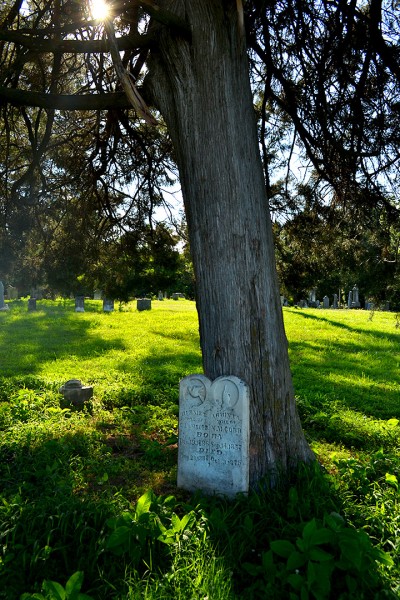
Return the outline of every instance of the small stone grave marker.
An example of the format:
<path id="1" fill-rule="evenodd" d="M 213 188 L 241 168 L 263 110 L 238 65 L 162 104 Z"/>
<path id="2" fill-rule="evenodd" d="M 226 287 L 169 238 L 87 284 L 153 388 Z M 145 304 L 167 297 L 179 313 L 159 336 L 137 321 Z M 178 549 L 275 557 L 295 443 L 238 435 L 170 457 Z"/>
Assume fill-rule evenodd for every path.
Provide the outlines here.
<path id="1" fill-rule="evenodd" d="M 76 296 L 75 299 L 75 312 L 84 312 L 84 296 Z"/>
<path id="2" fill-rule="evenodd" d="M 113 312 L 114 310 L 114 300 L 105 298 L 103 300 L 103 311 L 106 312 Z"/>
<path id="3" fill-rule="evenodd" d="M 9 306 L 5 304 L 4 297 L 4 286 L 2 282 L 0 280 L 0 310 L 3 311 L 8 310 Z"/>
<path id="4" fill-rule="evenodd" d="M 92 398 L 93 394 L 93 386 L 83 386 L 80 380 L 76 379 L 72 379 L 67 381 L 64 385 L 59 388 L 59 393 L 63 395 L 64 399 L 64 404 L 68 405 L 69 404 L 78 410 L 81 410 L 86 402 Z"/>
<path id="5" fill-rule="evenodd" d="M 247 494 L 249 486 L 249 392 L 247 384 L 235 376 L 222 376 L 212 382 L 202 374 L 188 375 L 180 381 L 179 418 L 178 479 L 178 487 L 192 491 L 199 490 L 207 494 L 220 494 L 232 497 L 241 492 Z"/>
<path id="6" fill-rule="evenodd" d="M 146 298 L 142 298 L 137 300 L 137 309 L 138 311 L 149 310 L 151 309 L 151 299 Z"/>
<path id="7" fill-rule="evenodd" d="M 36 298 L 29 298 L 28 301 L 28 311 L 36 311 L 37 308 L 36 303 Z"/>
<path id="8" fill-rule="evenodd" d="M 17 288 L 10 285 L 9 285 L 7 290 L 8 294 L 8 299 L 10 300 L 14 300 L 18 299 L 18 290 Z"/>

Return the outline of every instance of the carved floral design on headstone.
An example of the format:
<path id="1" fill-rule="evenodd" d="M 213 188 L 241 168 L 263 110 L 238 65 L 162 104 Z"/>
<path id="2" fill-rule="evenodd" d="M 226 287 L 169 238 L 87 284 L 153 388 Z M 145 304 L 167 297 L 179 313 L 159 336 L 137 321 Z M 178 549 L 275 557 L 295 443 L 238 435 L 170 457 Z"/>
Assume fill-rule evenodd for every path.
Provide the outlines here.
<path id="1" fill-rule="evenodd" d="M 222 376 L 212 382 L 202 374 L 186 376 L 180 383 L 179 444 L 178 457 L 178 486 L 191 491 L 200 490 L 205 493 L 226 495 L 231 497 L 240 492 L 247 493 L 249 485 L 249 392 L 247 384 L 235 376 Z"/>

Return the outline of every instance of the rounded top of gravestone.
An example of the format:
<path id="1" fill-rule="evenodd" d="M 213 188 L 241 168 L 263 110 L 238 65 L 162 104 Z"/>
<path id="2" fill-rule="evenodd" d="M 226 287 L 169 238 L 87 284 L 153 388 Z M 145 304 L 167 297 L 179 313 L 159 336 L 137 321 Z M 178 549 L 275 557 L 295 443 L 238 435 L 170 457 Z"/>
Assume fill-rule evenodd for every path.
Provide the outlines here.
<path id="1" fill-rule="evenodd" d="M 82 388 L 82 384 L 81 380 L 75 379 L 71 379 L 66 382 L 63 387 L 65 388 L 63 389 L 71 389 Z"/>

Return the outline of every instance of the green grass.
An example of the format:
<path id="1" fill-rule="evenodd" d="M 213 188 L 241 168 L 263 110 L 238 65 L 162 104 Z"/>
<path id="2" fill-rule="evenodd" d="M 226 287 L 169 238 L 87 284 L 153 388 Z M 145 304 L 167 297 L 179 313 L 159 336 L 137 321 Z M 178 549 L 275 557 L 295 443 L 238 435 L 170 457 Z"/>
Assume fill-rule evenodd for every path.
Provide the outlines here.
<path id="1" fill-rule="evenodd" d="M 296 395 L 306 435 L 323 468 L 302 469 L 288 484 L 270 491 L 263 489 L 235 502 L 192 496 L 176 489 L 178 383 L 184 375 L 202 371 L 197 318 L 193 301 L 154 301 L 152 311 L 138 312 L 133 302 L 110 314 L 103 313 L 100 301 L 85 301 L 85 313 L 75 313 L 72 301 L 37 301 L 38 311 L 27 312 L 27 301 L 10 302 L 10 310 L 0 314 L 0 599 L 49 598 L 78 598 L 78 588 L 95 599 L 169 599 L 250 600 L 258 598 L 340 599 L 395 598 L 400 597 L 400 451 L 399 436 L 400 402 L 399 390 L 400 334 L 394 314 L 381 312 L 283 309 Z M 80 413 L 60 408 L 58 388 L 72 377 L 94 387 L 94 398 L 87 411 Z"/>

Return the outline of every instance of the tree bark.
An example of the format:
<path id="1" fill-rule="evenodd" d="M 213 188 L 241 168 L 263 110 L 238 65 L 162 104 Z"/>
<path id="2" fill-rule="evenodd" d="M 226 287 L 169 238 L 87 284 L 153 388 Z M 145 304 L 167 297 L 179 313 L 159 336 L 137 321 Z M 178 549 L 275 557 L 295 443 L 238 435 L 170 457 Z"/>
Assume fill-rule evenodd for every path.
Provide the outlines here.
<path id="1" fill-rule="evenodd" d="M 271 223 L 267 202 L 249 79 L 244 34 L 236 0 L 167 0 L 159 3 L 188 21 L 192 34 L 191 43 L 163 28 L 159 30 L 159 48 L 151 50 L 148 80 L 149 89 L 168 126 L 176 154 L 186 213 L 197 288 L 197 304 L 204 372 L 211 380 L 222 375 L 235 375 L 247 382 L 250 388 L 250 485 L 255 486 L 263 476 L 274 477 L 303 461 L 312 461 L 313 455 L 304 437 L 295 404 L 275 263 Z"/>

